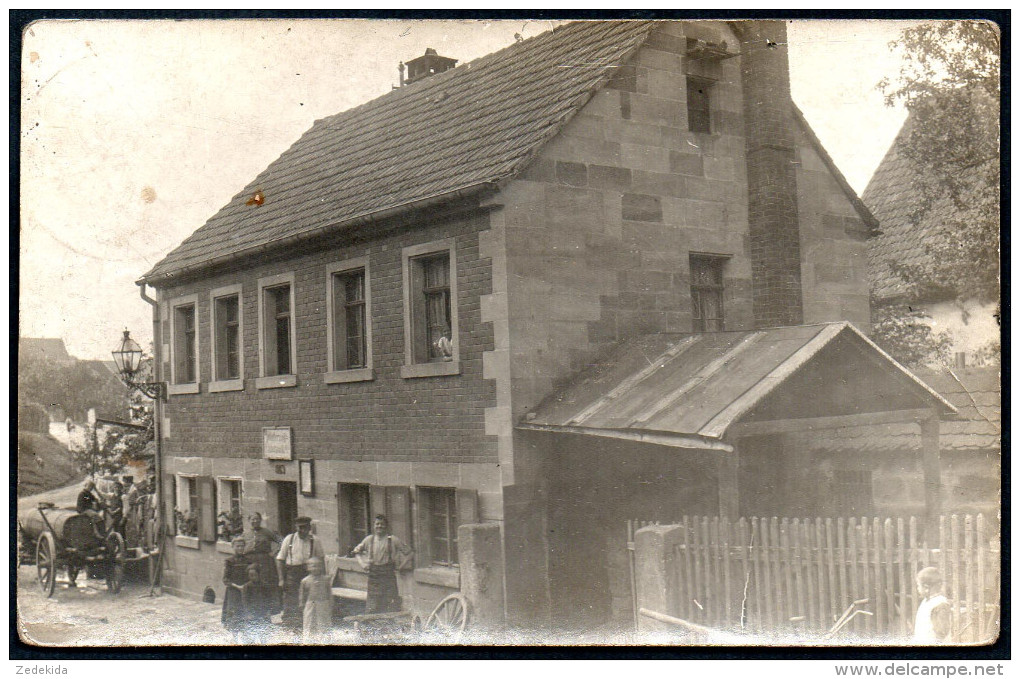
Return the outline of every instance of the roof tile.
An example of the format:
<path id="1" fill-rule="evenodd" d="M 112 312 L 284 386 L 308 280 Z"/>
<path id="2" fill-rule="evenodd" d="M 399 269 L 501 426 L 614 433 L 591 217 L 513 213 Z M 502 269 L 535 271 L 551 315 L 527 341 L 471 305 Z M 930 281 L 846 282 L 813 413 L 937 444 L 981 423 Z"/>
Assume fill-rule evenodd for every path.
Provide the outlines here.
<path id="1" fill-rule="evenodd" d="M 645 38 L 652 24 L 644 21 L 575 22 L 514 45 L 477 60 L 391 92 L 358 107 L 318 121 L 206 223 L 142 277 L 152 280 L 276 242 L 418 200 L 504 179 L 521 170 L 536 149 L 577 110 Z M 255 191 L 262 191 L 266 201 L 259 207 L 245 205 Z"/>

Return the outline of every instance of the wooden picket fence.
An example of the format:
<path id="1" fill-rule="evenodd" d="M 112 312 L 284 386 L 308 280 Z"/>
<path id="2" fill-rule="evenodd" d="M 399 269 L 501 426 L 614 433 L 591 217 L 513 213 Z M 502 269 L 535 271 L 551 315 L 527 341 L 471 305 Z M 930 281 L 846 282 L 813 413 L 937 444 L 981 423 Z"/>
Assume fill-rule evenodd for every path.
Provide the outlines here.
<path id="1" fill-rule="evenodd" d="M 684 517 L 675 525 L 683 531 L 672 558 L 676 578 L 675 615 L 690 622 L 718 629 L 814 635 L 824 634 L 853 602 L 868 599 L 860 608 L 872 614 L 856 616 L 843 632 L 848 635 L 900 639 L 909 637 L 919 599 L 913 578 L 922 567 L 937 566 L 944 577 L 946 595 L 952 602 L 953 642 L 962 643 L 987 641 L 996 637 L 999 614 L 999 553 L 997 536 L 989 536 L 984 516 L 941 517 L 939 549 L 923 544 L 918 519 L 841 518 L 835 519 L 744 518 L 734 521 L 718 517 Z M 628 521 L 628 538 L 632 545 L 636 530 L 650 522 Z"/>

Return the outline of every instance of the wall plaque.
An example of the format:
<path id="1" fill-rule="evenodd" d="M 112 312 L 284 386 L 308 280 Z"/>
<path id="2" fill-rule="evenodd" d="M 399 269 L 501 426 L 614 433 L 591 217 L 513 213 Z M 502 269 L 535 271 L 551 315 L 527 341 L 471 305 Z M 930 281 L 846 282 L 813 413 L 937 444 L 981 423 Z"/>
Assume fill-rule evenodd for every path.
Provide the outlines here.
<path id="1" fill-rule="evenodd" d="M 292 460 L 292 435 L 290 427 L 263 427 L 263 451 L 265 459 L 276 460 Z"/>

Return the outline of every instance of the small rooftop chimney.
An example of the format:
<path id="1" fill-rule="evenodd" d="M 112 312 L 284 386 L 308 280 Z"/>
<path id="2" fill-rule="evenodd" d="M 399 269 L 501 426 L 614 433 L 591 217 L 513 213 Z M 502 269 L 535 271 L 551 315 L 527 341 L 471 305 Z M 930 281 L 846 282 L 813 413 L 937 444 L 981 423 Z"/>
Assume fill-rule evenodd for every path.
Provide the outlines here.
<path id="1" fill-rule="evenodd" d="M 401 62 L 398 67 L 401 86 L 411 84 L 428 77 L 454 68 L 458 60 L 441 56 L 432 48 L 427 48 L 424 55 L 411 60 L 405 63 Z"/>

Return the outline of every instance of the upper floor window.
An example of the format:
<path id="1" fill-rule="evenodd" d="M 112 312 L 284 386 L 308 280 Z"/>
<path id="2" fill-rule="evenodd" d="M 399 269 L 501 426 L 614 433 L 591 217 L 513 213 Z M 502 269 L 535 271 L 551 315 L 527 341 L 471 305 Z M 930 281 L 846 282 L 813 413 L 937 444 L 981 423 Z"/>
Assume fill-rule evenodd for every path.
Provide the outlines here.
<path id="1" fill-rule="evenodd" d="M 367 258 L 357 258 L 338 264 L 328 271 L 328 343 L 329 359 L 325 382 L 341 382 L 371 379 L 371 308 Z"/>
<path id="2" fill-rule="evenodd" d="M 692 312 L 692 330 L 696 333 L 724 331 L 723 298 L 723 268 L 726 261 L 726 257 L 690 254 L 690 277 Z"/>
<path id="3" fill-rule="evenodd" d="M 259 280 L 260 307 L 260 353 L 261 371 L 263 378 L 295 375 L 296 354 L 293 303 L 293 273 Z M 296 383 L 292 380 L 263 380 L 256 383 L 261 388 L 280 386 L 292 386 Z"/>
<path id="4" fill-rule="evenodd" d="M 406 336 L 404 377 L 456 374 L 459 370 L 458 328 L 456 262 L 453 239 L 404 249 L 405 301 L 405 328 Z"/>
<path id="5" fill-rule="evenodd" d="M 687 79 L 687 99 L 688 129 L 692 132 L 707 134 L 711 134 L 710 107 L 710 96 L 711 80 L 690 76 Z"/>
<path id="6" fill-rule="evenodd" d="M 171 337 L 170 347 L 171 351 L 171 368 L 170 393 L 196 393 L 198 389 L 199 375 L 199 347 L 197 309 L 197 296 L 191 295 L 171 303 L 170 319 Z"/>
<path id="7" fill-rule="evenodd" d="M 242 327 L 241 287 L 236 285 L 212 290 L 212 321 L 213 329 L 212 358 L 213 382 L 210 386 L 211 391 L 225 390 L 229 388 L 242 389 L 244 384 L 238 382 L 243 379 Z M 235 380 L 236 384 L 226 384 Z"/>

